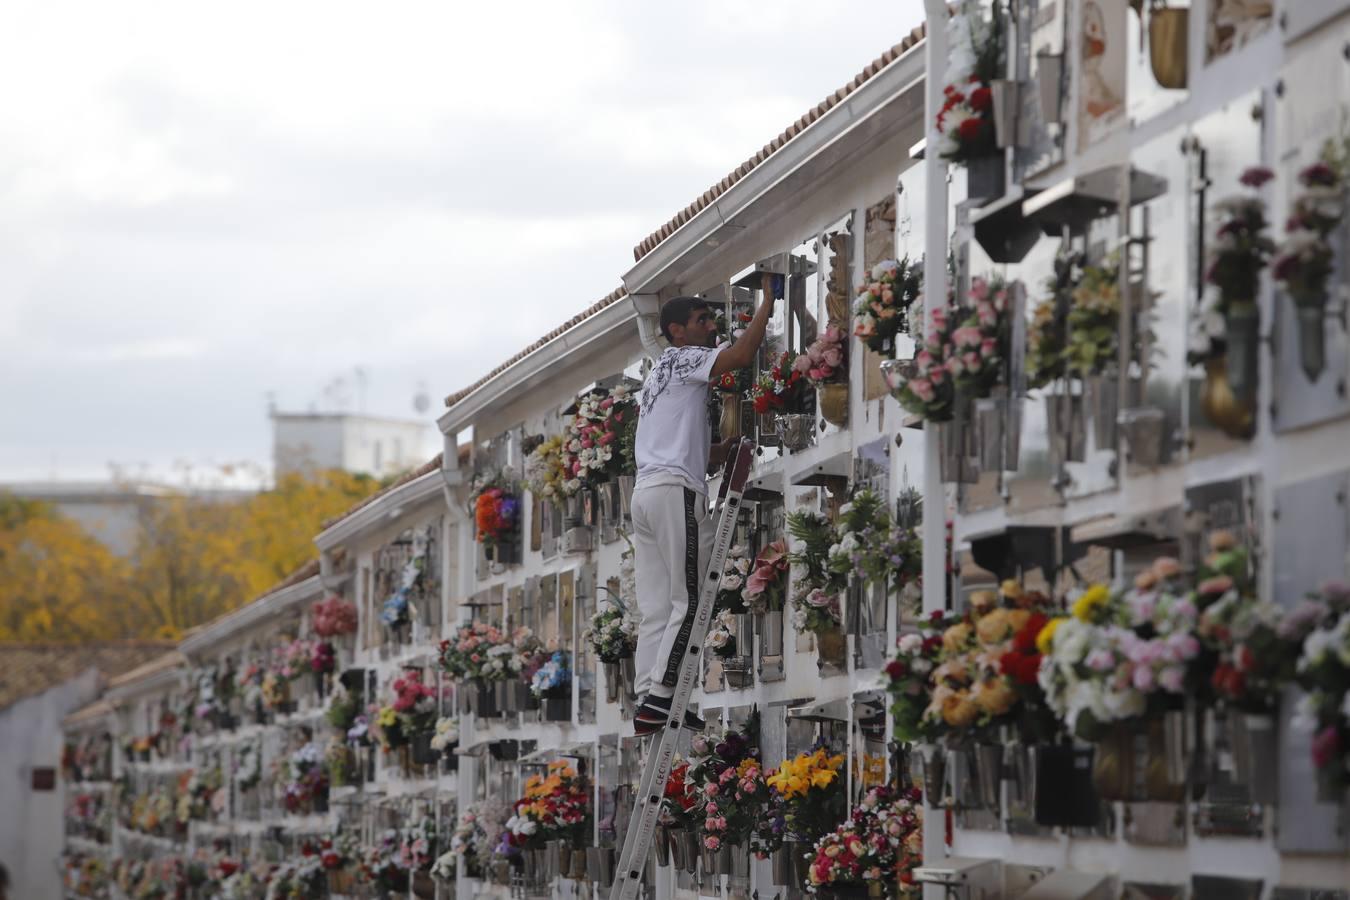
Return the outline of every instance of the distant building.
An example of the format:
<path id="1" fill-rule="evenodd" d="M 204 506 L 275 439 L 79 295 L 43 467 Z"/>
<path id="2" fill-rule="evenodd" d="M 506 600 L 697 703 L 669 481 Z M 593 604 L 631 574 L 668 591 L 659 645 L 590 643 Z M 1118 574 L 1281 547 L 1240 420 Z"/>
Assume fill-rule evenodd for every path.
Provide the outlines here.
<path id="1" fill-rule="evenodd" d="M 63 516 L 76 522 L 88 533 L 118 555 L 128 556 L 134 548 L 139 532 L 139 517 L 145 508 L 175 493 L 173 489 L 163 485 L 145 482 L 44 481 L 0 484 L 0 490 L 22 499 L 42 502 Z"/>
<path id="2" fill-rule="evenodd" d="M 310 468 L 335 469 L 381 477 L 402 472 L 424 462 L 429 454 L 428 443 L 430 430 L 424 422 L 347 413 L 290 413 L 272 412 L 274 469 L 277 476 Z"/>

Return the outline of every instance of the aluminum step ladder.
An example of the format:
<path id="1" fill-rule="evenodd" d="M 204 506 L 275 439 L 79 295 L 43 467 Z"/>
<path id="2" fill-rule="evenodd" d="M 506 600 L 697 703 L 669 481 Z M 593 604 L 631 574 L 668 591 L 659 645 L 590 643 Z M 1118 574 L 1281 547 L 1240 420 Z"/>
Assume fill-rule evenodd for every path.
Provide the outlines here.
<path id="1" fill-rule="evenodd" d="M 637 897 L 657 826 L 666 784 L 681 738 L 685 734 L 684 715 L 701 668 L 703 644 L 712 619 L 712 612 L 727 554 L 735 534 L 736 523 L 754 455 L 753 443 L 743 438 L 728 454 L 714 511 L 718 519 L 708 566 L 701 582 L 693 624 L 672 699 L 670 717 L 666 726 L 651 738 L 657 742 L 649 753 L 643 771 L 633 812 L 616 870 L 609 900 L 633 900 Z"/>

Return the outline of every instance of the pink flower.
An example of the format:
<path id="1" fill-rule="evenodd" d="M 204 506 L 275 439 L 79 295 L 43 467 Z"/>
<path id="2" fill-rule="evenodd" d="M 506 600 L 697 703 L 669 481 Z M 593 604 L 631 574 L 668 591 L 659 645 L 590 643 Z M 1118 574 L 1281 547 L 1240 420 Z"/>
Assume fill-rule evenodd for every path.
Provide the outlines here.
<path id="1" fill-rule="evenodd" d="M 972 326 L 964 326 L 954 331 L 952 337 L 955 344 L 960 347 L 976 347 L 980 345 L 983 337 L 981 330 Z"/>
<path id="2" fill-rule="evenodd" d="M 1222 594 L 1233 588 L 1233 581 L 1228 575 L 1219 575 L 1204 580 L 1198 585 L 1197 590 L 1201 595 L 1211 595 Z"/>
<path id="3" fill-rule="evenodd" d="M 969 297 L 977 301 L 982 301 L 988 296 L 989 290 L 989 284 L 983 277 L 977 277 L 972 280 Z"/>
<path id="4" fill-rule="evenodd" d="M 718 850 L 720 847 L 721 841 L 719 837 L 715 835 L 709 835 L 704 838 L 704 845 L 706 849 L 714 851 Z"/>
<path id="5" fill-rule="evenodd" d="M 706 796 L 713 797 L 717 795 L 719 791 L 719 786 L 715 783 L 711 782 L 704 785 L 704 792 Z"/>
<path id="6" fill-rule="evenodd" d="M 1168 666 L 1161 671 L 1158 676 L 1158 681 L 1164 689 L 1172 693 L 1181 693 L 1184 685 L 1185 669 L 1180 666 Z"/>
<path id="7" fill-rule="evenodd" d="M 933 386 L 936 387 L 942 384 L 945 379 L 945 372 L 941 367 L 932 369 L 928 376 Z"/>
<path id="8" fill-rule="evenodd" d="M 987 338 L 982 341 L 980 348 L 980 352 L 981 356 L 987 359 L 994 356 L 998 350 L 997 343 L 994 339 Z"/>
<path id="9" fill-rule="evenodd" d="M 826 350 L 823 355 L 823 359 L 826 365 L 836 368 L 842 365 L 843 359 L 843 354 L 841 349 L 837 347 L 833 347 Z"/>
<path id="10" fill-rule="evenodd" d="M 1098 672 L 1105 672 L 1111 670 L 1115 665 L 1115 659 L 1113 654 L 1108 650 L 1102 648 L 1098 648 L 1091 651 L 1083 662 L 1091 669 Z"/>
<path id="11" fill-rule="evenodd" d="M 961 358 L 957 356 L 953 356 L 946 361 L 945 366 L 946 370 L 955 376 L 961 375 L 965 370 L 965 365 Z"/>
<path id="12" fill-rule="evenodd" d="M 1275 177 L 1274 173 L 1271 169 L 1264 167 L 1250 167 L 1243 172 L 1239 179 L 1241 184 L 1250 188 L 1258 189 Z"/>
<path id="13" fill-rule="evenodd" d="M 929 381 L 921 379 L 913 379 L 908 384 L 908 389 L 923 402 L 930 402 L 934 399 L 935 393 L 933 386 Z"/>
<path id="14" fill-rule="evenodd" d="M 706 805 L 705 810 L 709 816 L 715 816 L 718 811 L 718 807 L 716 803 L 710 800 Z"/>
<path id="15" fill-rule="evenodd" d="M 811 366 L 811 357 L 805 353 L 794 358 L 792 369 L 802 374 L 807 374 Z"/>
<path id="16" fill-rule="evenodd" d="M 998 311 L 993 306 L 986 304 L 982 304 L 976 309 L 977 318 L 981 325 L 991 327 L 996 324 L 998 317 Z"/>
<path id="17" fill-rule="evenodd" d="M 1148 666 L 1136 666 L 1133 671 L 1132 682 L 1135 689 L 1144 692 L 1148 692 L 1152 690 L 1155 683 L 1154 674 L 1152 668 Z"/>
<path id="18" fill-rule="evenodd" d="M 926 350 L 921 350 L 916 354 L 915 359 L 919 371 L 923 372 L 930 368 L 933 363 L 933 356 Z"/>
<path id="19" fill-rule="evenodd" d="M 882 302 L 889 304 L 894 302 L 894 294 L 892 290 L 887 288 L 881 292 Z"/>
<path id="20" fill-rule="evenodd" d="M 1314 737 L 1311 748 L 1314 764 L 1319 769 L 1325 768 L 1334 762 L 1341 752 L 1341 744 L 1339 734 L 1335 725 L 1329 725 Z"/>
<path id="21" fill-rule="evenodd" d="M 981 367 L 979 355 L 974 352 L 966 352 L 962 358 L 967 368 L 973 373 Z"/>

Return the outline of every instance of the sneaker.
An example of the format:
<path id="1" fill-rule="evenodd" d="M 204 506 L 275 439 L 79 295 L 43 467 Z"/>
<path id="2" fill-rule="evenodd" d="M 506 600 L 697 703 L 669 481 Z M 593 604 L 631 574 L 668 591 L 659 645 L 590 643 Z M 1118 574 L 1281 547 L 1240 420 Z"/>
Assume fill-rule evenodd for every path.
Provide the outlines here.
<path id="1" fill-rule="evenodd" d="M 665 727 L 670 719 L 670 715 L 672 698 L 650 695 L 645 696 L 635 711 L 635 734 L 640 737 L 653 734 Z M 706 723 L 693 712 L 686 710 L 682 727 L 691 731 L 700 732 L 705 728 Z"/>

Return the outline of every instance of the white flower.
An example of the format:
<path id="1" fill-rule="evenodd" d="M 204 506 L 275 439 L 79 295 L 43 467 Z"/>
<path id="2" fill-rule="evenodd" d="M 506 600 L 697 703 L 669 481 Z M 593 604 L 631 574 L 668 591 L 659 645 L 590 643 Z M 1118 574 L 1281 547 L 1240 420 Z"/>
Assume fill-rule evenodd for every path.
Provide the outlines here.
<path id="1" fill-rule="evenodd" d="M 923 639 L 919 634 L 910 633 L 901 636 L 898 642 L 898 648 L 902 653 L 911 654 L 918 652 L 921 648 L 923 643 Z"/>
<path id="2" fill-rule="evenodd" d="M 729 574 L 722 577 L 720 585 L 723 590 L 732 591 L 738 590 L 742 586 L 743 580 L 741 576 L 736 574 Z"/>

